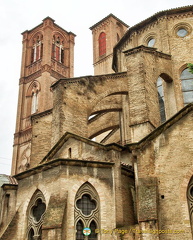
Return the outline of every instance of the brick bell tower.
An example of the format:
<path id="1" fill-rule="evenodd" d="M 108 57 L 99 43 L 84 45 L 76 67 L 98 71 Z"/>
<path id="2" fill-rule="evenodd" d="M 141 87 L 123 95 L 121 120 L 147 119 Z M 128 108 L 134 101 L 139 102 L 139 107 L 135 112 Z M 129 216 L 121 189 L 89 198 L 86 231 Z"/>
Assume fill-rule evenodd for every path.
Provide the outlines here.
<path id="1" fill-rule="evenodd" d="M 30 30 L 22 33 L 23 37 L 23 45 L 21 69 L 21 73 L 19 83 L 19 92 L 16 125 L 14 137 L 14 141 L 12 165 L 12 169 L 11 174 L 13 175 L 26 170 L 30 167 L 30 163 L 32 136 L 32 120 L 33 116 L 51 111 L 52 107 L 52 93 L 49 87 L 60 78 L 68 78 L 73 77 L 74 67 L 74 42 L 75 34 L 66 31 L 54 23 L 55 22 L 52 18 L 48 17 L 43 20 L 41 24 Z"/>
<path id="2" fill-rule="evenodd" d="M 93 56 L 94 74 L 97 75 L 113 73 L 114 72 L 112 68 L 113 48 L 117 43 L 123 36 L 129 26 L 111 13 L 100 21 L 91 27 L 89 28 L 92 32 L 93 38 Z"/>

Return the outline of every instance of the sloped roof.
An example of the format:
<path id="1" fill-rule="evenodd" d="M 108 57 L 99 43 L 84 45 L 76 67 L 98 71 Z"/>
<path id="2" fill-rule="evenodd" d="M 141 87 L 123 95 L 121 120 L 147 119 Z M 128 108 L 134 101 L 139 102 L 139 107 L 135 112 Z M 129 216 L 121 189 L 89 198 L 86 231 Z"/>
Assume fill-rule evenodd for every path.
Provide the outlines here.
<path id="1" fill-rule="evenodd" d="M 46 20 L 46 19 L 50 19 L 53 23 L 53 24 L 62 30 L 69 34 L 71 34 L 75 36 L 76 38 L 76 34 L 74 34 L 74 33 L 70 31 L 70 32 L 67 31 L 57 24 L 56 24 L 54 19 L 48 16 L 42 20 L 42 22 Z M 39 27 L 44 24 L 42 23 L 40 23 L 40 24 L 36 26 L 29 30 L 25 30 L 25 31 L 21 33 L 22 35 L 26 32 L 30 32 Z"/>
<path id="2" fill-rule="evenodd" d="M 102 23 L 103 22 L 109 18 L 112 17 L 117 20 L 117 21 L 121 23 L 127 27 L 129 27 L 129 25 L 128 25 L 121 20 L 111 13 L 110 14 L 95 24 L 89 28 L 91 30 Z"/>
<path id="3" fill-rule="evenodd" d="M 40 164 L 41 164 L 51 159 L 59 150 L 63 145 L 69 138 L 73 138 L 79 141 L 81 141 L 91 145 L 96 146 L 100 148 L 102 148 L 106 150 L 114 149 L 120 151 L 124 148 L 124 147 L 116 143 L 109 144 L 105 145 L 102 144 L 91 140 L 87 138 L 82 137 L 73 133 L 67 132 L 66 132 L 53 147 L 44 158 L 41 162 Z"/>
<path id="4" fill-rule="evenodd" d="M 4 174 L 0 174 L 0 187 L 5 184 L 17 185 L 17 181 L 14 177 Z"/>

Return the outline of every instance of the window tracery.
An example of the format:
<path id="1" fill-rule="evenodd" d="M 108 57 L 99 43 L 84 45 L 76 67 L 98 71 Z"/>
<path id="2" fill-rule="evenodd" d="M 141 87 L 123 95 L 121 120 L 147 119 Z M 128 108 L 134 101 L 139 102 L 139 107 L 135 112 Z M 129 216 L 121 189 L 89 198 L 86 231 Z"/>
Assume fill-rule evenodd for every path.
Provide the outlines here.
<path id="1" fill-rule="evenodd" d="M 27 233 L 28 240 L 41 240 L 42 231 L 41 230 L 46 210 L 46 206 L 45 199 L 43 195 L 40 191 L 37 191 L 32 198 L 28 208 L 28 235 Z"/>
<path id="2" fill-rule="evenodd" d="M 97 240 L 97 233 L 95 233 L 95 229 L 99 228 L 99 200 L 98 195 L 96 191 L 89 183 L 86 183 L 81 186 L 76 195 L 75 200 L 75 220 L 76 236 L 76 240 Z M 91 234 L 87 236 L 84 236 L 83 231 L 84 228 L 90 228 L 91 230 Z"/>
<path id="3" fill-rule="evenodd" d="M 55 35 L 53 36 L 52 49 L 52 58 L 61 63 L 64 63 L 64 41 L 59 35 Z"/>

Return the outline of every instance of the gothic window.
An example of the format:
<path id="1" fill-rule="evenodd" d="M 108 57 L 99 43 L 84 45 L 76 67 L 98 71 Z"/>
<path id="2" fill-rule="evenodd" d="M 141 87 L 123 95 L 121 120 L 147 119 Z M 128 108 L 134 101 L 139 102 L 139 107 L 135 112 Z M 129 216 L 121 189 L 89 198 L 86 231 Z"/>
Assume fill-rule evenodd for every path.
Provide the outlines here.
<path id="1" fill-rule="evenodd" d="M 98 195 L 96 191 L 89 183 L 86 183 L 81 186 L 76 195 L 75 202 L 75 220 L 76 236 L 76 240 L 96 240 L 98 239 L 97 234 L 95 231 L 99 226 L 99 200 Z M 92 231 L 91 232 L 88 236 L 84 234 L 84 228 L 88 228 Z"/>
<path id="2" fill-rule="evenodd" d="M 37 61 L 42 58 L 43 52 L 43 39 L 42 35 L 38 34 L 35 38 L 34 36 L 33 42 L 33 45 L 31 55 L 31 63 L 33 63 Z"/>
<path id="3" fill-rule="evenodd" d="M 99 56 L 103 56 L 102 55 L 106 54 L 106 34 L 103 32 L 102 32 L 99 37 Z"/>
<path id="4" fill-rule="evenodd" d="M 157 91 L 158 95 L 159 109 L 160 114 L 161 122 L 162 123 L 166 121 L 165 107 L 164 98 L 163 82 L 163 80 L 160 76 L 157 81 Z"/>
<path id="5" fill-rule="evenodd" d="M 46 208 L 45 200 L 43 194 L 39 191 L 37 191 L 32 198 L 32 199 L 28 208 L 28 229 L 27 238 L 28 240 L 32 240 L 36 239 L 39 240 L 43 239 L 41 237 L 42 233 L 41 230 L 45 214 Z"/>
<path id="6" fill-rule="evenodd" d="M 189 183 L 187 191 L 187 198 L 189 210 L 190 220 L 191 225 L 192 229 L 193 232 L 193 177 L 192 177 Z"/>
<path id="7" fill-rule="evenodd" d="M 34 92 L 32 92 L 32 99 L 31 114 L 32 114 L 36 113 L 38 109 L 38 91 Z"/>
<path id="8" fill-rule="evenodd" d="M 52 59 L 53 59 L 61 63 L 64 63 L 64 41 L 60 38 L 62 37 L 54 35 L 52 45 Z"/>
<path id="9" fill-rule="evenodd" d="M 27 110 L 28 110 L 27 114 L 28 116 L 37 112 L 38 110 L 38 105 L 39 107 L 38 101 L 40 93 L 40 83 L 36 80 L 32 82 L 29 87 L 27 91 L 26 96 L 28 99 L 28 103 Z"/>
<path id="10" fill-rule="evenodd" d="M 193 102 L 193 74 L 189 72 L 189 70 L 187 67 L 183 72 L 182 70 L 181 76 L 181 80 L 182 90 L 184 102 L 184 106 L 188 104 Z"/>

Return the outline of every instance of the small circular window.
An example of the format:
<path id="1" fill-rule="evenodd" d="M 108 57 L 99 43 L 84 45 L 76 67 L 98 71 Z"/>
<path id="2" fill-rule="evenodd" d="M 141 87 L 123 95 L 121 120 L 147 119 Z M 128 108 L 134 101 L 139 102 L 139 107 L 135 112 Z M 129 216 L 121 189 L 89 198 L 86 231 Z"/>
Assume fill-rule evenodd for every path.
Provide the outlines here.
<path id="1" fill-rule="evenodd" d="M 147 43 L 148 47 L 153 47 L 155 43 L 155 39 L 153 38 L 152 38 L 148 41 L 148 45 Z"/>
<path id="2" fill-rule="evenodd" d="M 177 35 L 180 37 L 185 37 L 188 33 L 188 32 L 185 28 L 181 28 L 177 31 Z"/>

